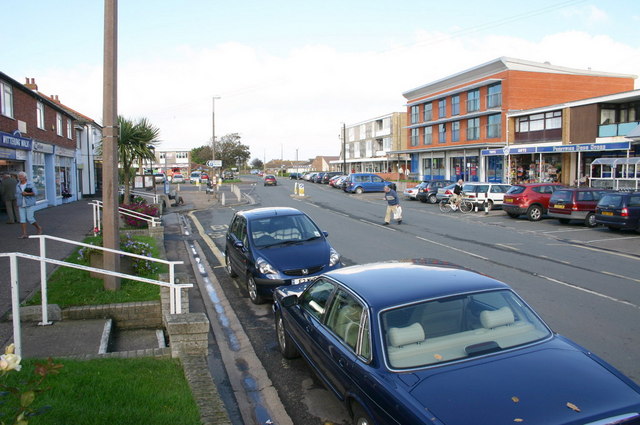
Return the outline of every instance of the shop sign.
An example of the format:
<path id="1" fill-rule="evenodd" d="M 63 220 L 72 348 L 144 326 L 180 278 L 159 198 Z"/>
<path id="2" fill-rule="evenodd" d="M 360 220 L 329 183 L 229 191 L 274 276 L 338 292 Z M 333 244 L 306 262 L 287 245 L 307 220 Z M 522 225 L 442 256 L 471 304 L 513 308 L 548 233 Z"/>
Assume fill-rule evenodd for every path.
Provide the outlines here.
<path id="1" fill-rule="evenodd" d="M 55 153 L 56 151 L 56 155 L 60 156 L 73 157 L 75 156 L 75 151 L 71 149 L 64 148 L 57 146 L 56 145 Z"/>
<path id="2" fill-rule="evenodd" d="M 16 149 L 31 150 L 32 143 L 32 139 L 25 138 L 4 133 L 0 133 L 0 146 L 10 148 Z"/>
<path id="3" fill-rule="evenodd" d="M 0 159 L 16 159 L 16 151 L 13 149 L 11 149 L 0 147 Z"/>
<path id="4" fill-rule="evenodd" d="M 481 151 L 482 156 L 508 155 L 519 154 L 546 153 L 580 152 L 616 150 L 626 150 L 630 149 L 630 142 L 613 142 L 611 143 L 600 143 L 584 144 L 566 145 L 546 146 L 528 147 L 506 146 L 501 149 L 486 149 Z"/>
<path id="5" fill-rule="evenodd" d="M 34 141 L 33 144 L 33 151 L 35 151 L 47 154 L 53 154 L 54 149 L 53 145 L 42 143 L 43 142 Z"/>

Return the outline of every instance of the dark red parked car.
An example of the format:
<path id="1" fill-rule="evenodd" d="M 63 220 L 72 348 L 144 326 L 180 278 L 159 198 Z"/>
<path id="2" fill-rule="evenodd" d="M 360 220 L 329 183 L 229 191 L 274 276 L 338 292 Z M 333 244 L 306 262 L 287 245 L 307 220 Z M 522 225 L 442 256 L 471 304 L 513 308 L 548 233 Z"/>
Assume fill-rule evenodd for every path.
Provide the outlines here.
<path id="1" fill-rule="evenodd" d="M 555 191 L 566 187 L 558 183 L 529 183 L 513 185 L 504 196 L 503 210 L 512 218 L 516 218 L 525 213 L 530 221 L 537 221 L 541 219 L 543 215 L 547 213 L 550 198 Z"/>
<path id="2" fill-rule="evenodd" d="M 587 227 L 596 227 L 595 209 L 602 196 L 610 191 L 604 189 L 588 188 L 563 188 L 555 191 L 551 197 L 549 203 L 548 216 L 559 219 L 560 223 L 566 224 L 572 220 L 582 220 Z"/>
<path id="3" fill-rule="evenodd" d="M 264 178 L 264 186 L 271 185 L 275 186 L 277 185 L 277 181 L 275 176 L 273 175 L 266 175 Z"/>

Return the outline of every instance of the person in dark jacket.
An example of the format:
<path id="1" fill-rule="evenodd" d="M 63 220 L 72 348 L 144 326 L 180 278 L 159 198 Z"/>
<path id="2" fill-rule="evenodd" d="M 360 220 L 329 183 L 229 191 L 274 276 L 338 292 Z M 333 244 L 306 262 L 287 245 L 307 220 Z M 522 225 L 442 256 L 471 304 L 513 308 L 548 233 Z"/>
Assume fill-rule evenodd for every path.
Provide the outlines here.
<path id="1" fill-rule="evenodd" d="M 385 215 L 384 225 L 389 225 L 391 218 L 392 213 L 395 219 L 396 217 L 398 224 L 402 224 L 401 206 L 400 208 L 399 198 L 396 191 L 389 186 L 387 184 L 384 188 L 385 193 L 384 198 L 387 202 L 387 207 Z"/>
<path id="2" fill-rule="evenodd" d="M 8 219 L 7 224 L 12 224 L 18 222 L 18 211 L 16 199 L 16 192 L 17 180 L 7 173 L 3 176 L 1 184 L 1 196 L 6 208 Z"/>
<path id="3" fill-rule="evenodd" d="M 456 208 L 459 208 L 461 200 L 462 200 L 463 188 L 463 184 L 464 182 L 461 178 L 454 187 L 450 202 L 455 205 Z"/>

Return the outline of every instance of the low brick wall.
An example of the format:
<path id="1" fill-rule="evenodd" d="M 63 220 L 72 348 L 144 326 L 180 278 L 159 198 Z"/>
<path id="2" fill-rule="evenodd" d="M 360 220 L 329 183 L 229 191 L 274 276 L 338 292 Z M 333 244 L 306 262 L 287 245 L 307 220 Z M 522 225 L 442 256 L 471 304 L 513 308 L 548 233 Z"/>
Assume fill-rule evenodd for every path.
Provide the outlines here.
<path id="1" fill-rule="evenodd" d="M 114 322 L 114 326 L 121 329 L 163 328 L 162 314 L 160 301 L 147 301 L 145 302 L 139 302 L 101 305 L 71 307 L 63 309 L 62 314 L 63 320 L 79 320 L 111 318 Z"/>
<path id="2" fill-rule="evenodd" d="M 172 357 L 180 357 L 188 355 L 199 355 L 206 356 L 208 348 L 208 339 L 209 321 L 204 313 L 184 313 L 182 314 L 169 314 L 165 315 L 166 326 Z"/>

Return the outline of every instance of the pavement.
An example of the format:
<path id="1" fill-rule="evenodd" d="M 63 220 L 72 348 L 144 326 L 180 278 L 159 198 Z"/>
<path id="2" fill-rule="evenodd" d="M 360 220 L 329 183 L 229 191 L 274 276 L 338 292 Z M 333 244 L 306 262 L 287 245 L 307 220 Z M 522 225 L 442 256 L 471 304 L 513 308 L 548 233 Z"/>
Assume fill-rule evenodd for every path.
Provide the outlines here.
<path id="1" fill-rule="evenodd" d="M 40 326 L 35 322 L 23 321 L 21 326 L 23 357 L 43 358 L 50 357 L 71 357 L 90 358 L 104 354 L 106 333 L 111 326 L 108 319 L 96 320 L 55 321 L 51 326 Z M 166 208 L 162 217 L 165 235 L 164 251 L 168 260 L 181 260 L 185 263 L 176 267 L 176 274 L 188 274 L 191 282 L 195 282 L 189 256 L 182 236 L 181 215 L 193 210 L 206 209 L 218 203 L 215 195 L 208 194 L 201 188 L 185 185 L 180 193 L 184 200 L 184 205 Z M 94 225 L 90 198 L 40 210 L 35 213 L 36 219 L 44 234 L 80 242 L 92 233 Z M 118 331 L 118 341 L 108 347 L 114 356 L 126 357 L 155 355 L 168 357 L 170 350 L 162 348 L 162 342 L 154 328 L 148 330 Z M 4 347 L 11 343 L 13 338 L 13 327 L 10 319 L 11 305 L 10 259 L 0 256 L 0 352 L 4 352 Z M 0 252 L 18 252 L 39 256 L 39 242 L 38 238 L 20 239 L 21 224 L 6 224 L 7 216 L 0 212 Z M 27 299 L 40 288 L 40 263 L 33 260 L 18 258 L 19 296 L 21 302 Z M 209 381 L 197 384 L 205 389 L 215 385 L 207 368 L 207 362 L 188 359 L 184 361 L 186 375 L 190 383 L 193 379 Z M 48 240 L 46 257 L 63 261 L 74 249 L 74 245 Z M 204 311 L 197 285 L 189 291 L 192 312 Z M 203 423 L 220 424 L 230 423 L 223 409 L 219 409 L 207 419 L 203 417 Z M 28 224 L 29 235 L 36 234 L 36 229 Z M 47 274 L 53 273 L 55 265 L 47 268 Z"/>

